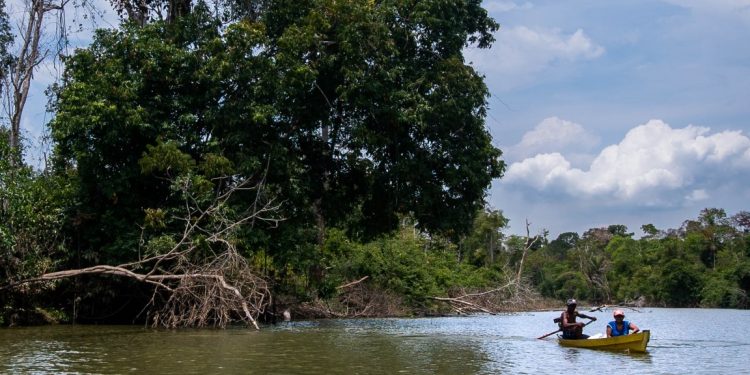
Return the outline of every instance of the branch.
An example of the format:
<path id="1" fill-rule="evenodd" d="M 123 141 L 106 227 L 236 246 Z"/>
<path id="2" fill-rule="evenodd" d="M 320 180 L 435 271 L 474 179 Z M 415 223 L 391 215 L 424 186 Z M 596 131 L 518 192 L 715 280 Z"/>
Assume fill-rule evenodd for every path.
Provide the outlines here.
<path id="1" fill-rule="evenodd" d="M 438 297 L 428 297 L 435 300 L 448 302 L 451 303 L 455 303 L 465 305 L 484 312 L 492 315 L 496 315 L 496 313 L 487 309 L 484 308 L 476 304 L 456 298 Z"/>
<path id="2" fill-rule="evenodd" d="M 176 235 L 176 244 L 166 252 L 115 266 L 103 265 L 45 273 L 37 277 L 2 286 L 0 290 L 14 288 L 24 284 L 51 281 L 85 275 L 111 275 L 124 277 L 153 285 L 155 289 L 148 306 L 160 309 L 152 315 L 153 324 L 169 327 L 186 326 L 225 326 L 237 317 L 259 329 L 255 317 L 264 311 L 270 293 L 266 281 L 254 275 L 252 268 L 235 247 L 233 237 L 236 230 L 258 216 L 262 212 L 273 220 L 281 220 L 270 215 L 278 210 L 279 206 L 273 204 L 273 200 L 258 201 L 257 209 L 233 220 L 222 207 L 236 190 L 261 190 L 259 185 L 249 188 L 246 180 L 220 195 L 205 209 L 196 205 L 196 200 L 189 193 L 189 186 L 184 186 L 185 216 L 179 219 L 184 222 L 184 229 Z M 170 294 L 163 306 L 156 306 L 156 294 L 163 291 Z M 198 250 L 208 252 L 196 256 Z M 203 238 L 200 243 L 196 238 Z"/>
<path id="3" fill-rule="evenodd" d="M 513 281 L 512 281 L 501 287 L 487 291 L 479 293 L 470 294 L 466 294 L 457 298 L 475 297 L 479 297 L 499 292 L 508 288 L 515 285 L 517 283 Z"/>
<path id="4" fill-rule="evenodd" d="M 341 289 L 353 286 L 369 278 L 369 276 L 365 276 L 360 279 L 343 285 L 337 286 L 336 289 Z"/>

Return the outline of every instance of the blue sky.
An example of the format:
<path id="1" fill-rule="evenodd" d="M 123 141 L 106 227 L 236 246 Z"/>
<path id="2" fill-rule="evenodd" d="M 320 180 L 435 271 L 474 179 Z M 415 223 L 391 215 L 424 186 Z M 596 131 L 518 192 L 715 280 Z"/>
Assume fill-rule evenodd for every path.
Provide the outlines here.
<path id="1" fill-rule="evenodd" d="M 532 234 L 547 228 L 551 238 L 569 230 L 582 234 L 586 229 L 622 223 L 639 236 L 641 224 L 654 224 L 658 229 L 678 228 L 685 219 L 696 218 L 703 207 L 725 208 L 728 215 L 750 208 L 750 65 L 750 0 L 676 1 L 526 1 L 486 0 L 483 4 L 502 27 L 495 33 L 496 41 L 491 50 L 466 49 L 466 57 L 485 77 L 490 91 L 488 125 L 496 146 L 501 148 L 509 167 L 504 177 L 494 182 L 487 199 L 493 208 L 500 209 L 510 220 L 509 233 L 525 234 L 525 219 L 530 220 Z"/>
<path id="2" fill-rule="evenodd" d="M 622 223 L 640 236 L 640 225 L 650 223 L 661 229 L 675 228 L 707 207 L 725 208 L 729 215 L 750 208 L 750 30 L 750 0 L 723 0 L 529 1 L 485 0 L 483 4 L 501 25 L 491 50 L 466 49 L 466 58 L 484 75 L 491 94 L 487 124 L 497 147 L 501 148 L 509 167 L 504 178 L 494 181 L 487 198 L 491 206 L 502 211 L 511 220 L 508 233 L 525 234 L 525 219 L 530 220 L 532 234 L 547 229 L 553 239 L 562 232 L 573 231 L 582 234 L 586 229 Z M 46 62 L 37 73 L 23 125 L 31 147 L 26 160 L 39 167 L 45 147 L 40 142 L 46 120 L 44 90 L 60 72 L 60 68 Z M 94 25 L 71 14 L 67 24 L 82 24 L 84 31 L 72 36 L 71 45 L 87 45 Z M 110 9 L 97 21 L 99 26 L 110 27 L 118 22 Z M 20 0 L 11 0 L 10 17 L 21 15 Z M 106 2 L 98 1 L 101 10 L 108 8 Z"/>

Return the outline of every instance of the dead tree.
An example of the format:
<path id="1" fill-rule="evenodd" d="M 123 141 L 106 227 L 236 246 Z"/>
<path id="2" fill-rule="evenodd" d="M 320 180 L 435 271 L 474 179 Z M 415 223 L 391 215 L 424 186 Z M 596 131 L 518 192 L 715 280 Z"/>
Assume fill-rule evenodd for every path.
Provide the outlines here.
<path id="1" fill-rule="evenodd" d="M 534 237 L 530 236 L 530 223 L 526 219 L 526 238 L 517 269 L 513 269 L 510 265 L 506 266 L 506 283 L 502 286 L 486 290 L 474 291 L 468 291 L 462 288 L 452 291 L 448 297 L 431 297 L 431 299 L 447 303 L 456 314 L 484 313 L 495 314 L 501 312 L 516 311 L 535 306 L 540 299 L 538 294 L 529 283 L 522 279 L 524 261 L 529 251 L 541 238 L 540 234 Z"/>
<path id="2" fill-rule="evenodd" d="M 531 224 L 527 218 L 526 223 L 526 232 L 527 234 L 526 238 L 526 242 L 523 249 L 521 259 L 520 258 L 516 279 L 516 286 L 520 288 L 524 261 L 528 252 L 531 248 L 540 238 L 539 236 L 536 236 L 532 239 L 530 236 L 530 231 L 529 229 Z"/>
<path id="3" fill-rule="evenodd" d="M 51 52 L 49 45 L 62 46 L 61 39 L 65 38 L 64 32 L 59 33 L 55 38 L 55 43 L 46 43 L 44 32 L 51 13 L 57 13 L 58 17 L 63 17 L 64 10 L 70 0 L 26 0 L 25 5 L 25 17 L 19 22 L 18 39 L 19 45 L 8 75 L 3 79 L 5 100 L 4 104 L 10 123 L 10 137 L 9 142 L 11 150 L 17 150 L 20 146 L 20 124 L 29 93 L 34 74 L 37 68 Z"/>
<path id="4" fill-rule="evenodd" d="M 505 312 L 512 312 L 526 310 L 537 305 L 540 299 L 539 295 L 529 284 L 518 281 L 514 275 L 508 274 L 505 284 L 501 286 L 486 290 L 468 290 L 461 288 L 456 289 L 451 292 L 448 297 L 430 297 L 434 300 L 446 303 L 450 306 L 453 312 L 460 315 L 478 313 L 485 313 L 493 315 Z"/>
<path id="5" fill-rule="evenodd" d="M 102 265 L 47 273 L 0 288 L 14 288 L 31 283 L 47 282 L 84 275 L 111 275 L 133 279 L 153 286 L 153 295 L 148 305 L 144 308 L 152 325 L 171 328 L 180 327 L 225 327 L 234 321 L 242 321 L 258 329 L 257 318 L 270 303 L 271 296 L 267 282 L 256 275 L 247 261 L 238 251 L 235 245 L 235 235 L 241 226 L 264 223 L 275 227 L 281 219 L 277 217 L 279 205 L 265 195 L 262 183 L 250 187 L 247 180 L 236 184 L 223 194 L 217 196 L 207 208 L 201 208 L 196 197 L 191 194 L 190 179 L 183 179 L 181 189 L 184 199 L 184 215 L 176 218 L 185 224 L 181 234 L 170 236 L 173 246 L 163 252 L 147 253 L 134 262 L 115 265 Z M 255 193 L 255 202 L 241 215 L 233 214 L 228 204 L 232 196 L 244 192 Z"/>
<path id="6" fill-rule="evenodd" d="M 368 285 L 369 276 L 365 276 L 359 279 L 351 281 L 336 287 L 337 294 L 334 298 L 326 299 L 317 299 L 294 306 L 295 314 L 307 318 L 357 318 L 402 316 L 406 314 L 402 298 L 375 285 Z"/>

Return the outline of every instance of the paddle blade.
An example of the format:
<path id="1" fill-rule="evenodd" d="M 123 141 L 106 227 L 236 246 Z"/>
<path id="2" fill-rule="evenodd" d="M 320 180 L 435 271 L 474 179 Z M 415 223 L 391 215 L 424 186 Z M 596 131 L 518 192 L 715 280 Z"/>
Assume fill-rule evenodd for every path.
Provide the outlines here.
<path id="1" fill-rule="evenodd" d="M 559 329 L 557 330 L 549 333 L 539 337 L 536 339 L 543 339 L 551 335 L 561 331 L 561 329 Z"/>

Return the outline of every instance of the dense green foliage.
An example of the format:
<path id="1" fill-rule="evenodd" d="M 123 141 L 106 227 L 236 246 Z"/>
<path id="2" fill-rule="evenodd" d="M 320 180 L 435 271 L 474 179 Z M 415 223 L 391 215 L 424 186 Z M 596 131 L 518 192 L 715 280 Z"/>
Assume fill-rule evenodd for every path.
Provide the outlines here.
<path id="1" fill-rule="evenodd" d="M 20 150 L 10 150 L 8 143 L 8 138 L 4 129 L 0 128 L 0 280 L 7 284 L 34 277 L 58 268 L 61 255 L 67 251 L 62 247 L 65 234 L 62 230 L 65 217 L 65 210 L 72 205 L 70 188 L 65 178 L 42 173 L 37 173 L 27 166 L 14 165 L 11 161 L 21 159 L 16 153 Z M 26 287 L 4 291 L 3 298 L 0 302 L 0 310 L 10 306 L 19 307 L 32 307 L 38 304 L 42 295 L 40 291 L 51 291 L 53 286 L 48 284 L 41 284 L 30 288 Z M 4 316 L 0 311 L 0 322 Z"/>
<path id="2" fill-rule="evenodd" d="M 55 116 L 49 125 L 54 143 L 53 169 L 45 172 L 67 184 L 70 200 L 63 201 L 61 251 L 54 256 L 57 268 L 77 268 L 99 264 L 114 265 L 134 261 L 156 241 L 180 234 L 182 223 L 173 216 L 183 203 L 173 186 L 184 180 L 207 196 L 225 193 L 234 181 L 247 179 L 262 185 L 265 198 L 282 202 L 276 214 L 285 220 L 277 227 L 250 226 L 235 240 L 245 256 L 262 259 L 266 275 L 297 293 L 300 282 L 305 293 L 326 295 L 330 282 L 324 279 L 326 234 L 342 231 L 356 241 L 375 240 L 399 228 L 399 217 L 411 217 L 420 232 L 457 239 L 469 230 L 476 212 L 483 207 L 486 187 L 504 171 L 504 165 L 484 126 L 488 91 L 481 78 L 462 58 L 464 46 L 489 47 L 496 24 L 476 0 L 426 1 L 267 1 L 254 8 L 253 17 L 219 17 L 202 1 L 164 22 L 126 23 L 117 30 L 98 30 L 91 46 L 66 57 L 63 81 L 54 87 L 51 108 Z M 133 287 L 127 284 L 111 287 L 78 284 L 70 296 L 85 305 L 101 303 Z M 229 209 L 240 211 L 256 204 L 255 197 L 236 196 Z"/>
<path id="3" fill-rule="evenodd" d="M 750 239 L 748 213 L 743 211 L 729 218 L 723 209 L 704 209 L 697 220 L 686 220 L 680 229 L 660 231 L 650 224 L 644 225 L 645 237 L 636 239 L 621 225 L 588 230 L 580 239 L 576 233 L 565 233 L 530 255 L 526 274 L 544 295 L 559 299 L 574 297 L 601 302 L 631 302 L 641 299 L 652 305 L 688 307 L 694 306 L 748 308 L 749 304 L 748 295 L 750 288 Z"/>
<path id="4" fill-rule="evenodd" d="M 484 126 L 486 88 L 480 76 L 462 60 L 462 47 L 470 41 L 486 47 L 496 26 L 474 1 L 451 1 L 457 13 L 446 14 L 442 2 L 313 1 L 304 3 L 271 2 L 260 21 L 244 20 L 224 26 L 202 5 L 175 23 L 156 23 L 141 27 L 129 25 L 118 31 L 99 31 L 92 46 L 68 58 L 63 83 L 56 89 L 55 118 L 50 125 L 56 144 L 57 171 L 74 171 L 79 188 L 80 222 L 75 231 L 87 234 L 75 246 L 97 253 L 97 261 L 125 260 L 133 254 L 144 209 L 169 207 L 169 180 L 190 169 L 210 179 L 219 174 L 254 176 L 284 202 L 283 213 L 287 224 L 275 232 L 252 235 L 277 261 L 294 261 L 309 244 L 322 243 L 326 227 L 344 227 L 356 238 L 371 238 L 397 228 L 399 214 L 413 215 L 420 229 L 457 237 L 468 230 L 475 212 L 483 205 L 485 189 L 505 168 Z"/>
<path id="5" fill-rule="evenodd" d="M 40 173 L 20 164 L 22 150 L 9 150 L 5 131 L 0 132 L 0 274 L 7 284 L 56 270 L 127 263 L 169 250 L 185 230 L 185 193 L 198 208 L 245 180 L 262 187 L 259 194 L 236 194 L 217 212 L 231 216 L 253 210 L 261 200 L 280 202 L 272 216 L 284 218 L 276 226 L 254 221 L 232 235 L 231 241 L 280 295 L 291 295 L 299 301 L 336 297 L 340 286 L 367 276 L 370 287 L 400 297 L 412 311 L 434 311 L 433 296 L 446 296 L 458 290 L 492 289 L 511 280 L 524 281 L 549 298 L 564 299 L 572 297 L 603 302 L 642 300 L 656 305 L 747 307 L 750 284 L 750 215 L 742 211 L 729 219 L 722 209 L 707 209 L 677 230 L 661 231 L 649 224 L 642 227 L 647 236 L 635 240 L 623 225 L 592 229 L 583 234 L 563 233 L 558 238 L 503 236 L 507 221 L 500 211 L 486 208 L 484 198 L 489 183 L 502 175 L 505 166 L 484 125 L 488 92 L 481 77 L 462 59 L 465 46 L 488 47 L 498 26 L 476 0 L 352 0 L 268 1 L 218 17 L 203 1 L 170 16 L 166 22 L 127 23 L 116 30 L 98 30 L 91 46 L 66 57 L 63 81 L 51 89 L 54 116 L 49 125 L 55 148 L 51 168 Z M 116 278 L 85 277 L 2 290 L 0 308 L 46 306 L 80 318 L 133 320 L 151 294 L 146 286 Z M 5 43 L 4 29 L 0 23 L 0 43 Z"/>
<path id="6" fill-rule="evenodd" d="M 10 67 L 13 62 L 13 57 L 9 51 L 12 45 L 14 39 L 11 30 L 8 15 L 6 12 L 6 5 L 4 0 L 0 0 L 0 76 L 4 81 L 8 76 Z M 6 87 L 0 87 L 0 90 L 4 89 Z"/>
<path id="7" fill-rule="evenodd" d="M 428 297 L 446 295 L 451 289 L 459 287 L 480 288 L 495 284 L 504 273 L 489 267 L 482 269 L 456 259 L 456 246 L 446 241 L 425 238 L 411 228 L 407 227 L 390 236 L 364 244 L 357 243 L 350 240 L 341 232 L 334 232 L 329 237 L 324 250 L 327 265 L 332 270 L 327 279 L 331 288 L 364 276 L 369 276 L 375 284 L 404 298 L 409 306 L 422 307 L 430 303 Z"/>

